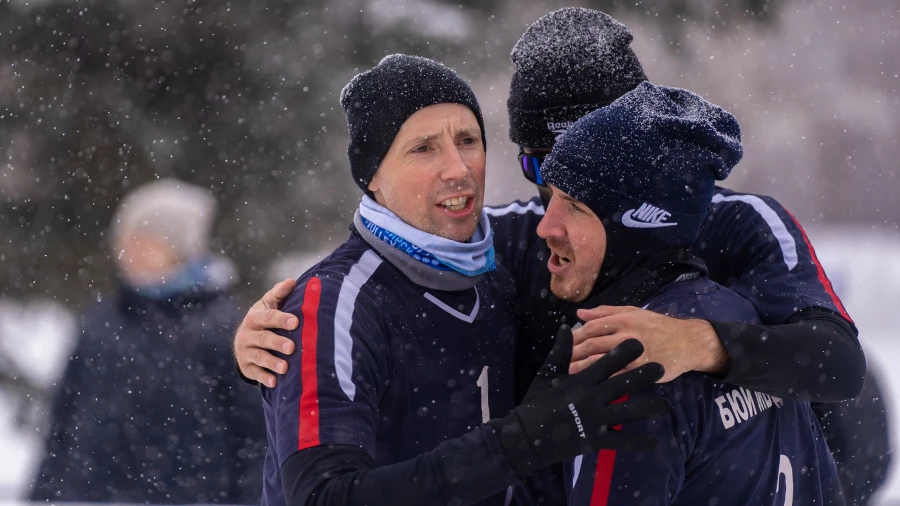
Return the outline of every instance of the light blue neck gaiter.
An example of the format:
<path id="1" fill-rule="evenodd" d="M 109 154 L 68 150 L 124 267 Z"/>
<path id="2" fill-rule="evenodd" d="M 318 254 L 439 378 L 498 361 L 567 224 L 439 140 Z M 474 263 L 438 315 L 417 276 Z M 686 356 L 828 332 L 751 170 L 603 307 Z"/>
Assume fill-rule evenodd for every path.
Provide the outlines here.
<path id="1" fill-rule="evenodd" d="M 467 276 L 476 276 L 496 269 L 491 227 L 487 213 L 482 209 L 478 226 L 469 243 L 458 242 L 422 231 L 406 223 L 390 210 L 382 206 L 369 197 L 364 195 L 359 208 L 360 215 L 366 227 L 381 240 L 404 251 L 424 263 L 438 269 L 444 266 Z M 441 267 L 417 257 L 433 256 L 441 265 Z"/>

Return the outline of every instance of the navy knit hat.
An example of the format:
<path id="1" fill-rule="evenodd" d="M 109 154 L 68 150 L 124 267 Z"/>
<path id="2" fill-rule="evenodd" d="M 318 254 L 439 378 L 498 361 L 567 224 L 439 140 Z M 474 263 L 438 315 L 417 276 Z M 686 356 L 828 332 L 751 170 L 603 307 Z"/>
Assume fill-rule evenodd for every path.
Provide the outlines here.
<path id="1" fill-rule="evenodd" d="M 442 64 L 426 58 L 395 53 L 384 58 L 371 70 L 356 75 L 342 90 L 340 100 L 348 123 L 350 138 L 348 153 L 352 174 L 356 183 L 366 194 L 371 195 L 367 187 L 389 149 L 400 128 L 409 117 L 422 108 L 443 103 L 457 103 L 468 107 L 473 111 L 481 131 L 483 144 L 486 150 L 485 130 L 481 110 L 472 89 L 456 72 Z"/>
<path id="2" fill-rule="evenodd" d="M 511 59 L 515 66 L 507 102 L 510 140 L 517 144 L 534 148 L 551 148 L 560 135 L 573 123 L 586 114 L 609 104 L 632 89 L 647 78 L 639 61 L 629 45 L 633 39 L 631 32 L 623 25 L 605 13 L 590 9 L 569 7 L 552 12 L 542 17 L 529 27 L 512 49 Z"/>
<path id="3" fill-rule="evenodd" d="M 660 247 L 689 246 L 698 235 L 713 194 L 715 181 L 725 179 L 743 155 L 738 122 L 731 114 L 686 90 L 659 86 L 644 82 L 609 106 L 599 109 L 577 121 L 557 143 L 540 168 L 543 179 L 586 205 L 602 219 L 610 220 L 611 225 L 629 229 L 645 243 Z"/>

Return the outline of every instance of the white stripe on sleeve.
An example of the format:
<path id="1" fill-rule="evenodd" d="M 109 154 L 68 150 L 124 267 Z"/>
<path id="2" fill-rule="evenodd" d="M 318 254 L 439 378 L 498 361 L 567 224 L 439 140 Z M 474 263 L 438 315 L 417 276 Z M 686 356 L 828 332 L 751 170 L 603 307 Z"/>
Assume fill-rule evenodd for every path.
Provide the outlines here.
<path id="1" fill-rule="evenodd" d="M 793 269 L 798 263 L 798 255 L 794 239 L 788 231 L 782 220 L 774 210 L 759 197 L 751 195 L 734 195 L 725 197 L 720 194 L 714 194 L 712 201 L 714 203 L 719 203 L 725 201 L 741 201 L 751 206 L 764 220 L 768 225 L 779 244 L 784 260 L 789 271 Z"/>
<path id="2" fill-rule="evenodd" d="M 532 212 L 538 215 L 544 215 L 545 211 L 542 205 L 536 204 L 535 202 L 529 201 L 525 206 L 518 202 L 513 202 L 505 206 L 497 208 L 484 207 L 484 209 L 487 214 L 491 216 L 502 216 L 513 213 L 518 214 L 525 214 L 529 212 Z"/>
<path id="3" fill-rule="evenodd" d="M 583 454 L 575 457 L 573 464 L 573 470 L 572 489 L 576 486 L 580 473 L 583 460 Z"/>
<path id="4" fill-rule="evenodd" d="M 344 392 L 351 401 L 355 398 L 355 385 L 352 379 L 353 370 L 352 355 L 353 342 L 350 332 L 356 300 L 361 287 L 365 284 L 382 262 L 381 258 L 371 250 L 367 250 L 344 278 L 340 289 L 334 322 L 334 361 L 336 373 L 341 387 Z"/>

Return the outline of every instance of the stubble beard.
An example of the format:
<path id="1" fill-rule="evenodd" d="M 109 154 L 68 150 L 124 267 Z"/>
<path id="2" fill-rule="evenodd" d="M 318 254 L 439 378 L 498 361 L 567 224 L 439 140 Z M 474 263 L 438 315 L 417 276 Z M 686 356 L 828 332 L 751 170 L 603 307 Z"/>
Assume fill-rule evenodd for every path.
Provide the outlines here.
<path id="1" fill-rule="evenodd" d="M 474 234 L 477 228 L 483 206 L 476 204 L 473 207 L 473 213 L 468 219 L 472 224 L 472 230 L 465 238 L 449 237 L 452 230 L 450 222 L 442 224 L 436 215 L 441 210 L 433 209 L 420 216 L 422 225 L 422 230 L 430 234 L 442 237 L 459 242 L 468 242 Z"/>
<path id="2" fill-rule="evenodd" d="M 565 282 L 561 276 L 555 274 L 551 274 L 550 287 L 552 293 L 560 299 L 575 303 L 584 301 L 588 297 L 589 291 L 584 289 L 583 287 L 574 287 L 574 289 L 566 289 Z"/>
<path id="3" fill-rule="evenodd" d="M 455 183 L 436 190 L 429 196 L 427 208 L 420 217 L 423 227 L 420 229 L 430 234 L 460 242 L 468 242 L 477 230 L 483 207 L 483 193 L 476 182 L 468 179 L 463 183 Z M 441 195 L 449 193 L 446 188 L 451 186 L 453 192 L 466 191 L 472 192 L 474 196 L 473 211 L 471 216 L 466 218 L 472 222 L 471 232 L 463 238 L 450 237 L 450 223 L 443 223 L 437 216 L 441 211 L 437 209 Z"/>

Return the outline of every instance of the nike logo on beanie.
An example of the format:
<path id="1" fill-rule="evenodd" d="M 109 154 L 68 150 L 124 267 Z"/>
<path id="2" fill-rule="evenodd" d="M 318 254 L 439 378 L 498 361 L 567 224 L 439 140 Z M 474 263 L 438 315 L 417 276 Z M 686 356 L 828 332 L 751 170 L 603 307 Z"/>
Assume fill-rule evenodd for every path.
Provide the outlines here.
<path id="1" fill-rule="evenodd" d="M 665 222 L 672 215 L 669 212 L 645 202 L 638 208 L 625 211 L 622 216 L 622 224 L 627 227 L 634 228 L 658 228 L 674 226 L 678 224 L 677 222 Z"/>

